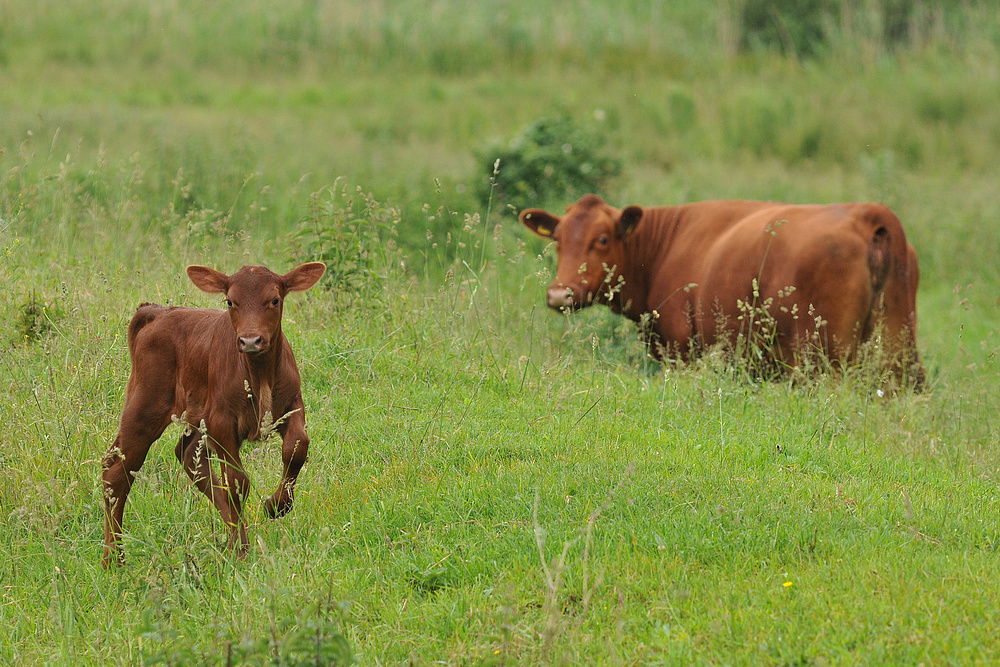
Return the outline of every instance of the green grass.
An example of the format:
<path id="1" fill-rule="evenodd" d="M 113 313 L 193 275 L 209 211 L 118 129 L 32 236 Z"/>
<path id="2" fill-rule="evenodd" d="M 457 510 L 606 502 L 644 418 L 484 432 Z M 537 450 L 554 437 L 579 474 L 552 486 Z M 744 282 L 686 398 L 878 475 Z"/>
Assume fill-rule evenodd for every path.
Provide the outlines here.
<path id="1" fill-rule="evenodd" d="M 997 662 L 998 493 L 997 273 L 998 15 L 988 7 L 965 6 L 925 40 L 893 52 L 863 34 L 844 31 L 819 59 L 801 61 L 764 51 L 735 53 L 730 4 L 635 2 L 613 13 L 604 2 L 578 3 L 549 18 L 528 4 L 388 3 L 364 14 L 349 3 L 294 3 L 281 14 L 263 4 L 175 3 L 12 3 L 0 7 L 0 395 L 0 651 L 4 664 L 225 664 L 292 664 L 342 635 L 360 664 L 989 664 Z M 750 384 L 716 355 L 670 371 L 647 360 L 632 325 L 599 308 L 563 318 L 543 308 L 554 254 L 502 211 L 477 210 L 475 154 L 551 110 L 602 129 L 624 168 L 614 201 L 648 205 L 727 196 L 809 201 L 882 200 L 897 210 L 920 257 L 919 344 L 932 381 L 928 393 L 879 397 L 863 369 L 842 379 Z M 252 484 L 249 556 L 239 561 L 224 549 L 227 530 L 175 464 L 172 429 L 152 450 L 126 509 L 125 566 L 109 573 L 99 567 L 103 536 L 98 464 L 117 427 L 129 367 L 124 328 L 140 301 L 213 306 L 183 275 L 189 262 L 228 270 L 259 261 L 282 271 L 317 256 L 331 263 L 325 287 L 290 298 L 284 321 L 303 375 L 311 450 L 291 515 L 268 522 L 258 504 L 276 486 L 281 458 L 275 442 L 244 446 Z"/>

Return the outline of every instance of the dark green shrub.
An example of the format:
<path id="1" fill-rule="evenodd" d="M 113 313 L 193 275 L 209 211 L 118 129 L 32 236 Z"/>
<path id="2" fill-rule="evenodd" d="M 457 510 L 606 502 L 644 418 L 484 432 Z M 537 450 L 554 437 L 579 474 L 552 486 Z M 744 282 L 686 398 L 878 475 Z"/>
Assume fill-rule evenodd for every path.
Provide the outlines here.
<path id="1" fill-rule="evenodd" d="M 948 12 L 962 6 L 960 0 L 745 0 L 740 17 L 741 38 L 740 45 L 743 50 L 760 47 L 774 49 L 786 54 L 793 53 L 800 57 L 811 57 L 819 55 L 832 36 L 832 31 L 844 29 L 880 40 L 888 48 L 908 44 L 927 28 L 934 11 Z"/>
<path id="2" fill-rule="evenodd" d="M 492 194 L 492 210 L 513 210 L 517 212 L 525 208 L 556 204 L 563 206 L 588 193 L 603 194 L 611 181 L 620 174 L 621 168 L 619 161 L 604 154 L 605 139 L 599 132 L 578 126 L 567 116 L 540 118 L 523 129 L 506 146 L 494 146 L 478 154 L 483 176 L 477 183 L 477 197 L 484 208 L 490 204 Z"/>
<path id="3" fill-rule="evenodd" d="M 839 14 L 839 3 L 835 0 L 746 0 L 741 17 L 741 47 L 745 49 L 760 46 L 802 56 L 815 56 L 827 37 L 826 31 L 832 17 Z"/>
<path id="4" fill-rule="evenodd" d="M 150 611 L 142 635 L 157 651 L 145 659 L 145 665 L 257 665 L 269 667 L 346 667 L 357 663 L 352 650 L 342 631 L 343 617 L 350 604 L 336 601 L 325 601 L 308 605 L 295 614 L 272 620 L 270 631 L 250 636 L 238 643 L 228 642 L 221 647 L 218 642 L 192 642 L 178 633 L 167 620 L 156 616 L 164 610 Z"/>

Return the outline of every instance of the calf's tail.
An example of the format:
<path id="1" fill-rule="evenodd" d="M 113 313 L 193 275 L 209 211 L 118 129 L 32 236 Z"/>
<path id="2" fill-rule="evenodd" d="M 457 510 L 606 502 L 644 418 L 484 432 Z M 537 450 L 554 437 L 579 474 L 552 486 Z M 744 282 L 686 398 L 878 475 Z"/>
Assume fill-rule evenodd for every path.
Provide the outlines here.
<path id="1" fill-rule="evenodd" d="M 156 317 L 158 311 L 164 307 L 155 304 L 146 302 L 139 305 L 130 322 L 127 333 L 127 337 L 130 354 L 134 354 L 135 350 L 135 341 L 139 331 Z"/>

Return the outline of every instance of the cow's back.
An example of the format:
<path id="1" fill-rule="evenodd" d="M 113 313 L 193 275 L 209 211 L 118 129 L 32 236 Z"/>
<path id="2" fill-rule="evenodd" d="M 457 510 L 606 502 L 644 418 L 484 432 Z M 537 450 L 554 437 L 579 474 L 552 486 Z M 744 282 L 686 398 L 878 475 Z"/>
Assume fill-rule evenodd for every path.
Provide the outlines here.
<path id="1" fill-rule="evenodd" d="M 647 295 L 643 304 L 632 304 L 636 312 L 655 312 L 661 337 L 672 350 L 671 354 L 685 354 L 695 333 L 693 316 L 699 308 L 699 299 L 706 274 L 706 266 L 719 243 L 750 217 L 773 205 L 766 202 L 743 200 L 717 200 L 666 207 L 652 207 L 644 209 L 643 220 L 630 240 L 630 246 L 643 254 L 629 267 L 630 279 L 643 286 L 641 292 Z"/>
<path id="2" fill-rule="evenodd" d="M 905 255 L 905 238 L 897 218 L 878 204 L 795 205 L 748 201 L 715 201 L 646 210 L 659 225 L 660 237 L 648 241 L 662 246 L 659 258 L 649 263 L 650 277 L 648 310 L 658 312 L 661 337 L 687 347 L 695 335 L 699 344 L 713 344 L 723 335 L 745 330 L 748 320 L 769 311 L 777 329 L 788 339 L 808 337 L 820 321 L 839 339 L 852 339 L 870 327 L 873 305 L 887 279 L 890 256 Z M 885 258 L 878 256 L 883 245 Z"/>

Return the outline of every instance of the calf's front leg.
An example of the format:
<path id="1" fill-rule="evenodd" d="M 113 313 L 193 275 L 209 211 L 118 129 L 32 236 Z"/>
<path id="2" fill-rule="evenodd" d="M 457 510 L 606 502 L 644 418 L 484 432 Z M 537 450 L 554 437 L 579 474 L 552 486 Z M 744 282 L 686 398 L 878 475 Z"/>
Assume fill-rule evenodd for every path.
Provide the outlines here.
<path id="1" fill-rule="evenodd" d="M 292 508 L 294 497 L 294 487 L 299 473 L 307 458 L 309 439 L 306 433 L 304 418 L 301 409 L 290 416 L 286 429 L 283 434 L 282 452 L 283 474 L 275 493 L 264 501 L 263 510 L 269 518 L 278 518 L 288 513 Z"/>
<path id="2" fill-rule="evenodd" d="M 176 454 L 184 469 L 195 485 L 213 504 L 219 512 L 226 525 L 232 525 L 235 521 L 229 499 L 229 495 L 225 490 L 229 487 L 223 484 L 215 473 L 212 464 L 212 454 L 207 443 L 208 438 L 202 439 L 202 435 L 195 431 L 181 437 L 176 450 Z"/>
<path id="3" fill-rule="evenodd" d="M 229 548 L 237 550 L 238 555 L 242 558 L 248 552 L 249 542 L 247 532 L 247 523 L 243 508 L 251 486 L 242 461 L 237 450 L 226 456 L 221 464 L 221 475 L 223 484 L 228 490 L 229 503 L 231 508 Z"/>
<path id="4" fill-rule="evenodd" d="M 246 518 L 243 511 L 244 503 L 250 491 L 250 481 L 239 453 L 241 441 L 235 431 L 224 428 L 214 428 L 209 425 L 209 438 L 215 433 L 220 435 L 213 441 L 216 454 L 220 460 L 219 488 L 213 488 L 210 496 L 222 515 L 223 520 L 230 529 L 229 548 L 236 549 L 240 557 L 245 556 L 249 546 Z"/>

